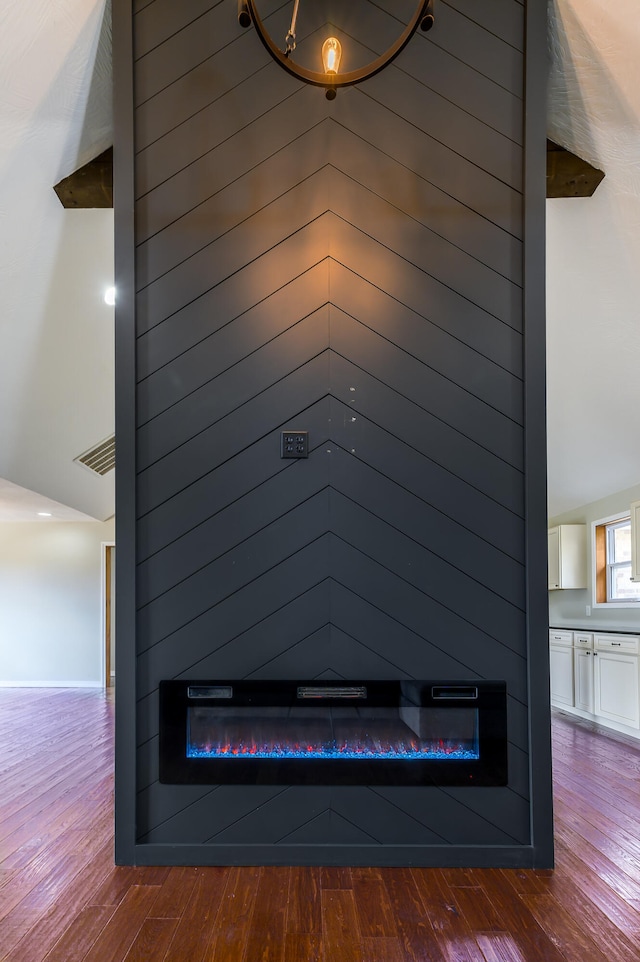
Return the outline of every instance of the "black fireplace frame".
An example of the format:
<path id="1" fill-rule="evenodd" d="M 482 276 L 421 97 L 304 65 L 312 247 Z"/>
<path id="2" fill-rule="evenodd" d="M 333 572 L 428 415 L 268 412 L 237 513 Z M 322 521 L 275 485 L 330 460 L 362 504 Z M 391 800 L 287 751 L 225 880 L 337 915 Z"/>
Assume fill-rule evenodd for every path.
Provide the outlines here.
<path id="1" fill-rule="evenodd" d="M 507 755 L 506 683 L 498 681 L 353 681 L 346 682 L 217 680 L 167 680 L 160 683 L 160 717 L 159 760 L 160 782 L 166 784 L 400 785 L 477 786 L 506 785 L 508 780 Z M 359 703 L 367 707 L 395 707 L 409 703 L 423 708 L 454 709 L 478 709 L 478 759 L 318 758 L 187 757 L 187 720 L 190 707 L 295 707 L 318 707 L 318 698 L 299 696 L 301 690 L 314 691 L 321 687 L 323 707 L 343 708 L 345 704 L 344 690 L 362 689 L 366 694 Z"/>

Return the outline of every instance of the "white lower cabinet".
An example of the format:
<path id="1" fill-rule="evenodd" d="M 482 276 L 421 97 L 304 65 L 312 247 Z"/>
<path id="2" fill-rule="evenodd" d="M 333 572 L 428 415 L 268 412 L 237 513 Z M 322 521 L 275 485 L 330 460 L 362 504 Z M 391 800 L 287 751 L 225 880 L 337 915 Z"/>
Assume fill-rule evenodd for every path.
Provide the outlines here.
<path id="1" fill-rule="evenodd" d="M 595 634 L 594 639 L 594 710 L 595 715 L 632 728 L 640 728 L 640 684 L 638 662 L 638 637 L 628 636 L 601 635 Z"/>
<path id="2" fill-rule="evenodd" d="M 550 650 L 550 692 L 552 704 L 570 707 L 574 706 L 573 652 L 572 646 L 573 636 L 572 631 L 556 630 L 550 630 L 549 634 Z"/>
<path id="3" fill-rule="evenodd" d="M 574 707 L 586 712 L 594 713 L 594 672 L 593 637 L 592 633 L 582 633 L 574 632 L 573 653 L 574 681 Z"/>
<path id="4" fill-rule="evenodd" d="M 551 700 L 553 705 L 587 714 L 606 725 L 622 730 L 633 729 L 640 732 L 640 671 L 639 658 L 640 636 L 618 633 L 607 633 L 572 631 L 552 628 L 549 633 L 550 650 Z"/>

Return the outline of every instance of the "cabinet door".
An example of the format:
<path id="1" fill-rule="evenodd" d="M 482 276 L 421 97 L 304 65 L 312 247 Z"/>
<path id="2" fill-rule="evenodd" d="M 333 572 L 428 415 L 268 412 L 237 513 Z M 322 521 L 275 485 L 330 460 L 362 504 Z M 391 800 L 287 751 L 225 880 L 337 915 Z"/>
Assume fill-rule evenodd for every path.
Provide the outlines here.
<path id="1" fill-rule="evenodd" d="M 631 504 L 630 509 L 631 531 L 631 545 L 632 563 L 631 580 L 635 582 L 640 581 L 640 501 L 636 501 Z"/>
<path id="2" fill-rule="evenodd" d="M 638 656 L 605 651 L 594 652 L 594 704 L 595 714 L 607 719 L 635 728 L 640 727 L 640 707 L 638 669 Z"/>
<path id="3" fill-rule="evenodd" d="M 569 524 L 557 526 L 548 530 L 548 590 L 563 589 L 587 588 L 586 552 L 586 524 Z"/>
<path id="4" fill-rule="evenodd" d="M 594 660 L 592 651 L 578 648 L 574 652 L 574 676 L 575 698 L 575 707 L 587 712 L 593 713 L 594 707 Z"/>
<path id="5" fill-rule="evenodd" d="M 560 533 L 558 527 L 548 530 L 548 586 L 549 590 L 558 589 L 560 586 Z"/>
<path id="6" fill-rule="evenodd" d="M 551 701 L 553 705 L 573 707 L 574 703 L 573 672 L 573 648 L 566 646 L 550 645 L 550 667 Z"/>

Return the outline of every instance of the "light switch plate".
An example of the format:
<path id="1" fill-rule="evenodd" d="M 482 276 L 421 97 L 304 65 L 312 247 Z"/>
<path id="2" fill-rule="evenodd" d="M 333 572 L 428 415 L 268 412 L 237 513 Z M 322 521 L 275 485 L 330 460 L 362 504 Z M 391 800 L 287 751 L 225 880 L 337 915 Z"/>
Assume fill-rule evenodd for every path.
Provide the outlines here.
<path id="1" fill-rule="evenodd" d="M 281 435 L 281 458 L 308 458 L 308 431 L 284 431 Z"/>

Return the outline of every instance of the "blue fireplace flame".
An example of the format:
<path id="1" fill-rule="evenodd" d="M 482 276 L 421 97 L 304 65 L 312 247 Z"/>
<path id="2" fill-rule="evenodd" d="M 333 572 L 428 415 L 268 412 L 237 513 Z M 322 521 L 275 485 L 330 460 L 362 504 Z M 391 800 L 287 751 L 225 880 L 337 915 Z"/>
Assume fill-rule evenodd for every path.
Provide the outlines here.
<path id="1" fill-rule="evenodd" d="M 271 744 L 259 745 L 252 743 L 218 745 L 204 744 L 189 744 L 187 750 L 187 758 L 245 759 L 296 759 L 395 760 L 476 760 L 480 757 L 477 748 L 460 743 L 447 743 L 440 741 L 435 743 L 418 745 L 398 744 L 386 747 L 377 747 L 369 745 L 328 743 L 315 745 L 285 744 Z"/>

